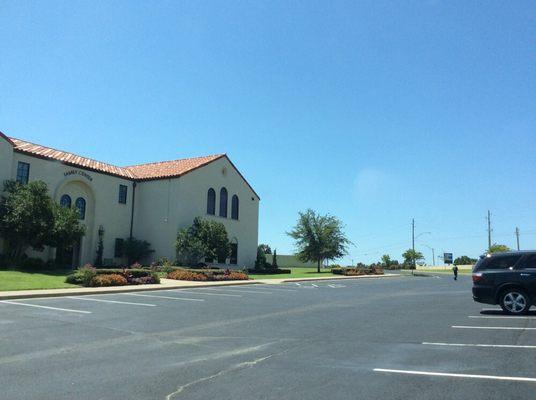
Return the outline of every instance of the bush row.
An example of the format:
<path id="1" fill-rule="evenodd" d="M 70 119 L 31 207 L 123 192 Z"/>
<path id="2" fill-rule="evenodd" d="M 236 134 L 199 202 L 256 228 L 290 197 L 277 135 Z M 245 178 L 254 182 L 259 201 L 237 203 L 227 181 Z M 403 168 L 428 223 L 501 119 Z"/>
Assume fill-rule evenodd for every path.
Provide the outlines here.
<path id="1" fill-rule="evenodd" d="M 178 268 L 167 274 L 167 278 L 176 280 L 199 281 L 216 281 L 239 280 L 248 280 L 249 278 L 247 274 L 239 271 L 221 270 L 213 271 L 215 270 L 192 270 L 180 269 Z"/>
<path id="2" fill-rule="evenodd" d="M 68 275 L 66 279 L 67 283 L 96 287 L 103 286 L 118 286 L 127 285 L 150 284 L 156 284 L 160 283 L 159 275 L 149 270 L 141 269 L 97 269 L 88 264 L 75 270 L 72 274 Z"/>
<path id="3" fill-rule="evenodd" d="M 290 274 L 291 270 L 290 269 L 270 268 L 266 268 L 262 269 L 249 269 L 248 271 L 249 273 L 262 275 L 264 274 L 268 275 L 277 274 Z"/>
<path id="4" fill-rule="evenodd" d="M 354 268 L 344 268 L 340 267 L 331 269 L 331 273 L 345 276 L 349 276 L 372 275 L 383 275 L 384 273 L 382 268 L 375 266 L 368 268 L 360 268 L 362 267 Z"/>

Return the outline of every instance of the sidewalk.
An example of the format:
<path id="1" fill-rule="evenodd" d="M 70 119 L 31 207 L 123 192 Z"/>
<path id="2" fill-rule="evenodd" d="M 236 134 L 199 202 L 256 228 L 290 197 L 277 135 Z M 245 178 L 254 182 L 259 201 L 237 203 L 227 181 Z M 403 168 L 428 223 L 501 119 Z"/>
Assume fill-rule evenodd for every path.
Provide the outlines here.
<path id="1" fill-rule="evenodd" d="M 219 286 L 230 286 L 260 284 L 279 284 L 288 282 L 316 281 L 373 278 L 393 277 L 401 275 L 389 274 L 383 275 L 369 275 L 349 277 L 342 276 L 303 278 L 271 279 L 263 279 L 243 281 L 202 282 L 190 281 L 180 281 L 162 278 L 160 284 L 135 285 L 108 287 L 86 287 L 62 289 L 21 290 L 13 291 L 0 291 L 0 300 L 51 297 L 85 295 L 122 293 L 129 292 L 150 291 L 161 290 L 197 288 Z"/>

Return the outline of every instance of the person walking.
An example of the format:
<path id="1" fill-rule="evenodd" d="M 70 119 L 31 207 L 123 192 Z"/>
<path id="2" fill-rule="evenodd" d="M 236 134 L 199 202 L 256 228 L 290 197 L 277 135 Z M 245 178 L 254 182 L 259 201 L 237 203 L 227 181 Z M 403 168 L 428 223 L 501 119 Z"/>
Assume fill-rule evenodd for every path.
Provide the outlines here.
<path id="1" fill-rule="evenodd" d="M 457 280 L 458 274 L 458 268 L 455 264 L 452 269 L 454 274 L 454 280 Z"/>

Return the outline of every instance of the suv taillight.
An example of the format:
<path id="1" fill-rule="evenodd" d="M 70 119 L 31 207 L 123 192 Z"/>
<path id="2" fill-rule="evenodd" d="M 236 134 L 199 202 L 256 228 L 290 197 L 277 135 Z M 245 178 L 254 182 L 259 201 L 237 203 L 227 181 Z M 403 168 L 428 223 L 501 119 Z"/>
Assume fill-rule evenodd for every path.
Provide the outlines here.
<path id="1" fill-rule="evenodd" d="M 472 276 L 473 283 L 479 283 L 483 281 L 483 276 L 481 272 L 475 272 L 477 273 L 473 273 Z"/>

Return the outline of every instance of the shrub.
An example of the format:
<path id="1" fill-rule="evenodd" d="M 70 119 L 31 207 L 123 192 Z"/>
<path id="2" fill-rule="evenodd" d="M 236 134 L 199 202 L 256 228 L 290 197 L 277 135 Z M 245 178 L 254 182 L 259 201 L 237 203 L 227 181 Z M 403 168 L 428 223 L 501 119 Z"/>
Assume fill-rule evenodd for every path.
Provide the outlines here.
<path id="1" fill-rule="evenodd" d="M 246 273 L 237 271 L 228 271 L 230 272 L 224 274 L 214 275 L 213 280 L 219 281 L 242 280 L 247 280 L 250 278 L 249 277 Z"/>
<path id="2" fill-rule="evenodd" d="M 167 276 L 168 279 L 180 280 L 197 281 L 205 281 L 207 280 L 207 276 L 205 274 L 183 270 L 178 269 L 169 273 Z"/>
<path id="3" fill-rule="evenodd" d="M 129 284 L 133 285 L 146 284 L 158 284 L 160 283 L 160 279 L 158 275 L 156 274 L 151 275 L 142 277 L 134 278 L 127 279 L 128 283 Z"/>
<path id="4" fill-rule="evenodd" d="M 97 275 L 92 278 L 90 282 L 90 286 L 94 287 L 113 286 L 122 286 L 128 284 L 127 280 L 124 276 L 117 274 L 104 274 L 100 275 Z"/>
<path id="5" fill-rule="evenodd" d="M 135 262 L 135 263 L 129 266 L 128 268 L 133 269 L 142 269 L 143 267 L 143 265 L 137 262 Z"/>
<path id="6" fill-rule="evenodd" d="M 384 273 L 383 268 L 376 266 L 372 266 L 370 270 L 371 274 L 378 275 L 383 275 Z"/>
<path id="7" fill-rule="evenodd" d="M 46 269 L 47 265 L 46 262 L 39 258 L 29 257 L 20 261 L 19 266 L 24 269 L 29 270 L 41 270 Z"/>
<path id="8" fill-rule="evenodd" d="M 88 286 L 92 280 L 97 274 L 97 270 L 90 264 L 87 264 L 78 268 L 71 274 L 67 276 L 66 281 L 68 283 L 81 285 Z"/>

